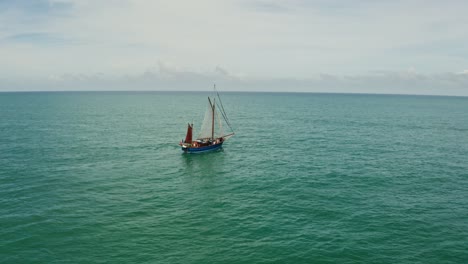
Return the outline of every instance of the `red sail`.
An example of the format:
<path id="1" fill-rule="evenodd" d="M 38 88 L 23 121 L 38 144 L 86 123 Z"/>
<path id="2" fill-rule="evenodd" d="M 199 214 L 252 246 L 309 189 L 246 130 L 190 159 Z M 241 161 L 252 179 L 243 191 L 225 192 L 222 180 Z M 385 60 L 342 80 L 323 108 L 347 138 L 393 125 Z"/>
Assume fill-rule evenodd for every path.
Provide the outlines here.
<path id="1" fill-rule="evenodd" d="M 193 125 L 188 124 L 187 135 L 186 133 L 185 143 L 192 143 L 192 133 Z"/>

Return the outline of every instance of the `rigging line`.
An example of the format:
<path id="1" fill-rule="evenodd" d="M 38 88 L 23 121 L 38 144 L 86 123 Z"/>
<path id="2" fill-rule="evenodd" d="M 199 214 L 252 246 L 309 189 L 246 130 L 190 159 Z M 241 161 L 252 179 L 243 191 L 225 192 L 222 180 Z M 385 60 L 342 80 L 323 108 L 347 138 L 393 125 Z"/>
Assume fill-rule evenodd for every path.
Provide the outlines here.
<path id="1" fill-rule="evenodd" d="M 214 89 L 220 102 L 222 111 L 225 112 L 221 99 L 219 94 L 217 90 L 216 91 L 216 87 L 214 87 Z"/>
<path id="2" fill-rule="evenodd" d="M 227 120 L 227 116 L 221 111 L 219 112 L 221 113 L 223 117 L 226 122 L 226 123 L 233 132 L 234 130 L 231 125 L 228 119 Z M 218 107 L 220 107 L 218 103 L 217 102 Z"/>
<path id="3" fill-rule="evenodd" d="M 225 114 L 225 113 L 221 112 L 223 111 L 220 111 L 224 119 L 229 126 L 230 126 L 230 124 L 229 120 L 228 120 L 226 115 Z M 218 107 L 221 107 L 219 105 L 218 103 Z"/>
<path id="4" fill-rule="evenodd" d="M 216 84 L 215 83 L 213 89 L 217 96 L 220 104 L 219 105 L 217 101 L 216 103 L 218 106 L 223 117 L 226 122 L 227 126 L 228 125 L 232 132 L 234 132 L 234 130 L 231 125 L 228 116 L 227 118 L 227 113 L 225 112 L 224 107 L 222 103 L 222 101 L 220 97 L 219 93 L 216 88 Z"/>
<path id="5" fill-rule="evenodd" d="M 224 115 L 227 123 L 229 123 L 226 112 L 225 113 L 224 107 L 222 103 L 222 101 L 218 92 L 216 89 L 216 87 L 214 84 L 214 90 L 216 93 L 218 97 L 219 101 L 221 105 L 222 112 L 224 112 Z"/>

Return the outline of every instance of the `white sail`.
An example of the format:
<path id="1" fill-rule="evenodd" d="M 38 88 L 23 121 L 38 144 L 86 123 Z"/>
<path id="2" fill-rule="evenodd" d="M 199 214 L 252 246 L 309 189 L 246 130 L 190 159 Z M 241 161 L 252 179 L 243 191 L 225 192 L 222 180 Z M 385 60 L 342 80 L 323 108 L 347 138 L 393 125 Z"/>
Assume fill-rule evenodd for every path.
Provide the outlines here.
<path id="1" fill-rule="evenodd" d="M 212 134 L 211 135 L 212 125 L 211 126 L 212 118 L 212 112 L 211 107 L 208 103 L 208 106 L 205 112 L 205 114 L 201 128 L 199 133 L 197 139 L 210 138 L 211 138 Z"/>
<path id="2" fill-rule="evenodd" d="M 215 123 L 216 121 L 215 128 L 215 137 L 221 137 L 225 135 L 223 128 L 221 116 L 218 111 L 215 111 Z"/>
<path id="3" fill-rule="evenodd" d="M 216 108 L 215 106 L 215 110 L 213 114 L 213 109 L 210 103 L 208 103 L 208 104 L 202 124 L 200 131 L 198 135 L 197 139 L 201 139 L 212 138 L 213 135 L 215 138 L 224 136 L 224 132 L 221 117 L 219 113 Z M 212 124 L 213 120 L 215 122 L 214 127 L 214 132 L 212 135 L 212 131 L 213 127 Z M 213 104 L 215 103 L 213 100 Z M 214 113 L 214 117 L 213 119 L 213 115 Z"/>

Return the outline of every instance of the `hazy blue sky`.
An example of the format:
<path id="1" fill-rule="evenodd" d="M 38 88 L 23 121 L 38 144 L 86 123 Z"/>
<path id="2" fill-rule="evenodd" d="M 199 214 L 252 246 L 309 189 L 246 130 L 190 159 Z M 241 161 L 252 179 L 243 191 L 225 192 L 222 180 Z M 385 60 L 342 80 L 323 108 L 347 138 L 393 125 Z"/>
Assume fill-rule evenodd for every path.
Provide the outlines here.
<path id="1" fill-rule="evenodd" d="M 282 0 L 167 1 L 137 0 L 0 0 L 0 90 L 148 90 L 209 90 L 214 81 L 224 90 L 258 90 L 285 91 L 393 93 L 468 95 L 468 1 L 392 1 Z"/>

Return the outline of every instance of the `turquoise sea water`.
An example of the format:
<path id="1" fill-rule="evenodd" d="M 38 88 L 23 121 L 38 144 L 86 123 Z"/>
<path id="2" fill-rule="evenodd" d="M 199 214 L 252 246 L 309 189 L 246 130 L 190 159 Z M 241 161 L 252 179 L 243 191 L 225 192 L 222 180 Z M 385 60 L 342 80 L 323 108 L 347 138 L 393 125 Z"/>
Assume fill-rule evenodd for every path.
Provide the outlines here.
<path id="1" fill-rule="evenodd" d="M 185 135 L 186 123 L 193 121 L 197 130 L 204 115 L 207 93 L 133 92 L 89 92 L 45 93 L 0 93 L 0 263 L 466 263 L 468 259 L 468 98 L 415 96 L 320 94 L 224 93 L 221 98 L 237 134 L 226 142 L 222 151 L 203 154 L 182 154 L 177 144 Z"/>

